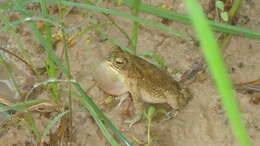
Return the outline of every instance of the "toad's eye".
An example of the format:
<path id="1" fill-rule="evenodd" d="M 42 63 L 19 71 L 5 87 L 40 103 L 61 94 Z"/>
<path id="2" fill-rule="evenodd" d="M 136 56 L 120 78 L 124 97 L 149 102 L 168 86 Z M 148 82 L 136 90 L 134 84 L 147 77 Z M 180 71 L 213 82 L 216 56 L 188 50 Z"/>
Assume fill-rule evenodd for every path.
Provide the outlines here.
<path id="1" fill-rule="evenodd" d="M 124 58 L 118 57 L 120 58 L 116 58 L 115 61 L 115 63 L 118 65 L 123 65 L 127 63 L 126 59 Z"/>

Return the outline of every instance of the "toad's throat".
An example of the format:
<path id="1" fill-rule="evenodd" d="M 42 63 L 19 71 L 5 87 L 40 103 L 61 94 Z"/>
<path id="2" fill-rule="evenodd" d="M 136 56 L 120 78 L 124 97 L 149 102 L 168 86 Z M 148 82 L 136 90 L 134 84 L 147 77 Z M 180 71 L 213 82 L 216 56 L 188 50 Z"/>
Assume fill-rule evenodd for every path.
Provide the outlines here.
<path id="1" fill-rule="evenodd" d="M 103 62 L 103 63 L 99 65 L 96 71 L 96 80 L 98 84 L 98 86 L 102 89 L 107 93 L 113 95 L 117 95 L 115 96 L 121 95 L 129 91 L 125 83 L 125 80 L 120 74 L 112 65 L 110 62 Z"/>

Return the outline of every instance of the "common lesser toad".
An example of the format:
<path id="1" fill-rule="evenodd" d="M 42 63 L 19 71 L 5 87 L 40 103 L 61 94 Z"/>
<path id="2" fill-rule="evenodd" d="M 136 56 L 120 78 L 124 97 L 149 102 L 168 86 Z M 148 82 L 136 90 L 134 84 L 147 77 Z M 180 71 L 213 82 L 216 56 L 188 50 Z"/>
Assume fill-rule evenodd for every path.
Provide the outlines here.
<path id="1" fill-rule="evenodd" d="M 189 93 L 185 88 L 181 88 L 177 81 L 175 81 L 172 77 L 166 70 L 159 68 L 152 64 L 137 56 L 131 54 L 127 52 L 120 49 L 116 49 L 111 52 L 105 60 L 105 61 L 100 64 L 96 71 L 96 80 L 99 87 L 109 94 L 118 96 L 128 92 L 130 93 L 133 101 L 134 109 L 136 115 L 134 119 L 130 122 L 130 126 L 141 119 L 142 115 L 144 112 L 144 107 L 143 102 L 152 103 L 166 103 L 170 105 L 174 110 L 180 110 L 185 107 L 191 97 Z"/>

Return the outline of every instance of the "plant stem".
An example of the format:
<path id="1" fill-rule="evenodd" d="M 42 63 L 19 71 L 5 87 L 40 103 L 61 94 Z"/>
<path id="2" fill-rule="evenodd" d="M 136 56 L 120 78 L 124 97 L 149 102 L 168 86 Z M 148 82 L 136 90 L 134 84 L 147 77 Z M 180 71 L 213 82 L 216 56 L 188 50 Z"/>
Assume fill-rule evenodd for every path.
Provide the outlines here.
<path id="1" fill-rule="evenodd" d="M 244 0 L 235 0 L 234 4 L 233 4 L 231 9 L 229 11 L 229 17 L 231 21 L 232 21 L 232 20 L 237 13 L 238 10 L 243 1 Z"/>
<path id="2" fill-rule="evenodd" d="M 150 136 L 151 137 L 150 133 L 151 131 L 151 119 L 152 118 L 148 117 L 148 125 L 147 129 L 148 127 L 147 132 L 147 138 L 148 144 L 149 146 L 151 142 L 150 138 L 151 140 Z"/>

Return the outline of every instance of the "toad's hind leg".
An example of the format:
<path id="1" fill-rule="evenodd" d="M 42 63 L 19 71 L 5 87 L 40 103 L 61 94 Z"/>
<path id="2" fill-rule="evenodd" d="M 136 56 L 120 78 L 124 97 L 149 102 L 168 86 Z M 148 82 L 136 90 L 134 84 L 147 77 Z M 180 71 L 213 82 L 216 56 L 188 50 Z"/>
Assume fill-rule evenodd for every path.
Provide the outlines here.
<path id="1" fill-rule="evenodd" d="M 179 103 L 179 99 L 180 97 L 173 94 L 169 93 L 166 92 L 166 96 L 167 104 L 171 106 L 172 110 L 171 111 L 166 113 L 166 118 L 167 116 L 166 120 L 168 120 L 172 118 L 176 117 L 179 112 L 180 108 Z"/>
<path id="2" fill-rule="evenodd" d="M 171 91 L 167 91 L 163 93 L 165 94 L 164 95 L 166 99 L 167 104 L 169 104 L 174 110 L 178 110 L 179 108 L 179 98 L 178 100 L 179 96 L 177 95 L 175 95 L 177 94 Z"/>

